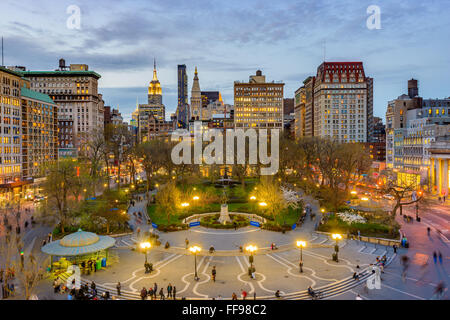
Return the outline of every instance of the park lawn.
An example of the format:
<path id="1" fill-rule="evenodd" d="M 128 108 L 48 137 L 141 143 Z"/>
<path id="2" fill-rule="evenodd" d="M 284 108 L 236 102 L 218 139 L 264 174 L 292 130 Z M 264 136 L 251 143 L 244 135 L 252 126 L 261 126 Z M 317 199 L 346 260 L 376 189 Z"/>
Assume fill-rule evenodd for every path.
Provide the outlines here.
<path id="1" fill-rule="evenodd" d="M 291 225 L 295 224 L 298 220 L 301 214 L 302 210 L 302 208 L 294 209 L 290 207 L 281 214 L 275 217 L 275 222 L 280 225 Z"/>
<path id="2" fill-rule="evenodd" d="M 361 235 L 364 236 L 382 238 L 397 239 L 399 234 L 398 232 L 399 228 L 398 224 L 394 222 L 378 221 L 374 219 L 369 218 L 367 223 L 355 223 L 349 224 L 339 219 L 336 215 L 332 214 L 324 224 L 320 225 L 318 229 L 319 231 L 328 232 L 347 234 L 347 233 L 351 234 L 356 235 L 359 229 Z"/>

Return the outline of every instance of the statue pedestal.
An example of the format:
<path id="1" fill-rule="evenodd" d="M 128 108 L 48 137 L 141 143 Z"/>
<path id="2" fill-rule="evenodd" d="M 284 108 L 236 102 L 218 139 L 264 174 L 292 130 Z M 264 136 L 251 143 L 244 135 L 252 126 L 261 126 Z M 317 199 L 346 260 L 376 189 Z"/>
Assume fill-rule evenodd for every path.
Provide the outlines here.
<path id="1" fill-rule="evenodd" d="M 222 204 L 221 207 L 220 217 L 219 217 L 218 221 L 222 224 L 231 223 L 231 220 L 228 211 L 228 205 L 226 204 Z"/>

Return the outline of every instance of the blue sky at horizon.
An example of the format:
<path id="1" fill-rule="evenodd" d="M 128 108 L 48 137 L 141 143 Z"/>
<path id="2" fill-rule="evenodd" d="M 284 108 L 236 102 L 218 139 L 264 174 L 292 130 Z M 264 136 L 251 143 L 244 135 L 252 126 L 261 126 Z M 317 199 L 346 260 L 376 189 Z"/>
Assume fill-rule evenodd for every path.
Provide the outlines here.
<path id="1" fill-rule="evenodd" d="M 327 0 L 281 1 L 233 0 L 229 1 L 209 0 L 175 0 L 169 1 L 119 0 L 50 0 L 30 1 L 1 0 L 0 9 L 0 34 L 5 40 L 5 65 L 21 65 L 30 70 L 53 70 L 57 68 L 59 58 L 64 57 L 67 63 L 87 63 L 89 67 L 102 75 L 99 86 L 107 105 L 120 109 L 125 119 L 129 119 L 138 99 L 142 103 L 146 101 L 148 83 L 152 79 L 153 57 L 157 60 L 158 74 L 163 90 L 163 99 L 167 116 L 177 108 L 177 64 L 186 64 L 190 90 L 195 66 L 198 67 L 201 90 L 220 90 L 226 103 L 233 103 L 233 81 L 246 79 L 260 68 L 268 79 L 285 82 L 285 98 L 291 98 L 307 76 L 313 75 L 324 58 L 324 43 L 326 43 L 326 61 L 363 61 L 366 74 L 374 78 L 374 115 L 384 117 L 387 102 L 406 92 L 407 80 L 413 77 L 419 80 L 419 93 L 425 98 L 442 98 L 450 96 L 450 16 L 448 12 L 450 0 L 432 0 L 424 2 L 416 0 L 382 1 Z M 381 7 L 381 30 L 370 30 L 366 27 L 367 9 L 371 4 Z M 67 9 L 72 4 L 81 8 L 81 30 L 71 30 L 66 27 Z"/>

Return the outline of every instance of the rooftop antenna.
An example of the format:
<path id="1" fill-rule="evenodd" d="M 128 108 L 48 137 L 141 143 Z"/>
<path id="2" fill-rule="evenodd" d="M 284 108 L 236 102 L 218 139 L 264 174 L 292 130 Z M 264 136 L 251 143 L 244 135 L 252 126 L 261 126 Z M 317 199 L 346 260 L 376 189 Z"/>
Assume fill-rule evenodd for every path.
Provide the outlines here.
<path id="1" fill-rule="evenodd" d="M 323 55 L 324 53 L 323 60 L 325 63 L 326 59 L 326 40 L 324 40 Z"/>
<path id="2" fill-rule="evenodd" d="M 0 65 L 4 66 L 4 44 L 3 35 L 2 37 L 2 64 Z"/>

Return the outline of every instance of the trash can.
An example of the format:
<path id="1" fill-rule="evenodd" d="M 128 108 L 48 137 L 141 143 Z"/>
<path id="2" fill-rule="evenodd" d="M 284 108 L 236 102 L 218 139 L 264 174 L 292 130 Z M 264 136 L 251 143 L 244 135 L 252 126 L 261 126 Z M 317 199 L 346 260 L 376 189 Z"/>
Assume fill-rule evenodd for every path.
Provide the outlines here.
<path id="1" fill-rule="evenodd" d="M 101 265 L 104 269 L 106 266 L 106 258 L 103 258 L 101 261 Z"/>
<path id="2" fill-rule="evenodd" d="M 102 260 L 97 260 L 96 263 L 96 270 L 100 270 L 102 267 Z"/>

